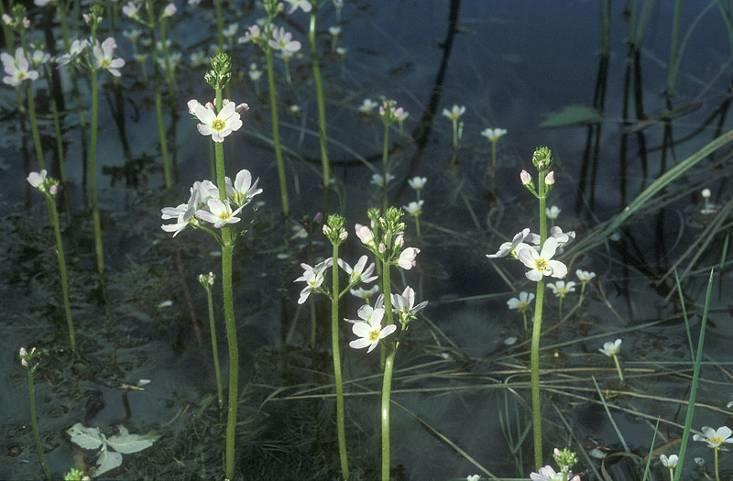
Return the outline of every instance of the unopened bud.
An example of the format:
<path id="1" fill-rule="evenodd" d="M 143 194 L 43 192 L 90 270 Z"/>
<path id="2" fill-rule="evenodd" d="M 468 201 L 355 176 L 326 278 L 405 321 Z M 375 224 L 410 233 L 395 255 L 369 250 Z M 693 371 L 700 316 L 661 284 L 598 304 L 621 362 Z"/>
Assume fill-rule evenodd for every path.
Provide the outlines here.
<path id="1" fill-rule="evenodd" d="M 545 180 L 545 184 L 548 185 L 554 185 L 555 181 L 554 171 L 551 171 L 546 175 Z"/>
<path id="2" fill-rule="evenodd" d="M 530 174 L 526 170 L 522 170 L 520 174 L 520 178 L 523 185 L 528 185 L 532 182 L 532 178 Z"/>

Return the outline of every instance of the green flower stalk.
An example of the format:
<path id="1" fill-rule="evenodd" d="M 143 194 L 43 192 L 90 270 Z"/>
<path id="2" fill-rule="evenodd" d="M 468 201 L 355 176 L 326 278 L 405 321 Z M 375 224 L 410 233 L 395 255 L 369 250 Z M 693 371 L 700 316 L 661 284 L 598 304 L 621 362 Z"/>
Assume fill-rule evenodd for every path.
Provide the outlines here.
<path id="1" fill-rule="evenodd" d="M 223 11 L 222 0 L 214 0 L 215 14 L 215 19 L 217 34 L 217 45 L 221 50 L 224 46 L 224 37 L 223 33 L 224 29 L 223 20 Z"/>
<path id="2" fill-rule="evenodd" d="M 60 115 L 56 100 L 52 93 L 52 77 L 51 70 L 47 62 L 44 67 L 47 81 L 47 86 L 50 99 L 50 107 L 56 143 L 56 150 L 58 161 L 59 173 L 61 185 L 66 185 L 65 157 Z"/>
<path id="3" fill-rule="evenodd" d="M 355 322 L 353 332 L 361 338 L 349 343 L 352 348 L 369 347 L 370 352 L 382 341 L 384 353 L 385 351 L 380 413 L 381 435 L 381 481 L 390 481 L 391 458 L 390 409 L 393 372 L 399 339 L 385 339 L 397 330 L 397 324 L 394 320 L 394 313 L 397 312 L 402 335 L 405 334 L 416 313 L 427 304 L 423 303 L 414 306 L 414 291 L 408 286 L 402 295 L 391 295 L 391 267 L 397 266 L 405 270 L 412 269 L 415 265 L 415 259 L 420 250 L 412 247 L 404 248 L 404 234 L 406 226 L 402 219 L 403 214 L 400 209 L 391 207 L 382 212 L 373 208 L 369 212 L 371 227 L 356 225 L 356 234 L 367 249 L 371 251 L 381 265 L 381 284 L 383 295 L 373 308 L 369 307 L 360 309 L 359 316 L 366 322 Z M 382 327 L 382 316 L 386 324 Z"/>
<path id="4" fill-rule="evenodd" d="M 390 139 L 390 129 L 404 114 L 404 108 L 398 107 L 396 101 L 388 99 L 383 99 L 379 111 L 379 115 L 384 127 L 382 161 L 382 183 L 381 183 L 383 198 L 383 208 L 386 212 L 388 204 L 388 185 L 391 178 L 390 169 L 389 149 Z"/>
<path id="5" fill-rule="evenodd" d="M 39 172 L 31 172 L 28 176 L 27 180 L 31 186 L 38 190 L 45 198 L 51 223 L 54 230 L 55 245 L 55 249 L 57 257 L 64 309 L 68 332 L 71 350 L 75 353 L 77 352 L 75 329 L 70 305 L 68 281 L 67 269 L 60 227 L 58 212 L 56 206 L 55 197 L 58 192 L 58 181 L 47 176 L 47 170 L 42 170 Z"/>
<path id="6" fill-rule="evenodd" d="M 35 105 L 35 97 L 32 83 L 29 83 L 27 92 L 29 120 L 30 124 L 32 137 L 38 166 L 41 170 L 45 168 L 45 158 L 37 119 L 37 115 Z"/>
<path id="7" fill-rule="evenodd" d="M 493 175 L 495 174 L 497 165 L 497 145 L 499 141 L 507 132 L 507 130 L 499 128 L 486 128 L 480 133 L 490 142 L 491 150 L 491 162 L 490 169 Z"/>
<path id="8" fill-rule="evenodd" d="M 338 215 L 330 215 L 323 229 L 325 235 L 332 245 L 331 272 L 332 279 L 331 294 L 331 337 L 332 355 L 336 393 L 336 413 L 339 456 L 342 479 L 349 480 L 349 469 L 345 430 L 345 416 L 343 380 L 341 363 L 339 302 L 342 295 L 339 288 L 339 246 L 347 237 L 347 233 L 344 227 L 345 223 L 344 218 Z M 350 280 L 349 285 L 354 281 Z"/>
<path id="9" fill-rule="evenodd" d="M 280 136 L 278 104 L 278 97 L 275 79 L 273 55 L 272 48 L 267 44 L 265 48 L 266 66 L 271 114 L 272 130 L 273 139 L 280 192 L 282 213 L 285 217 L 289 217 L 289 204 L 287 180 Z"/>
<path id="10" fill-rule="evenodd" d="M 44 451 L 40 435 L 37 418 L 35 395 L 35 390 L 33 374 L 37 367 L 37 361 L 36 363 L 37 353 L 36 348 L 31 348 L 29 352 L 25 348 L 21 347 L 19 353 L 21 364 L 26 370 L 27 374 L 28 395 L 32 430 L 40 465 L 43 471 L 45 479 L 50 481 L 52 478 L 48 467 L 45 460 Z"/>
<path id="11" fill-rule="evenodd" d="M 207 303 L 212 353 L 216 384 L 218 405 L 220 412 L 223 412 L 224 403 L 221 373 L 219 360 L 218 345 L 214 310 L 213 303 L 213 295 L 212 290 L 215 280 L 215 275 L 211 272 L 207 275 L 201 273 L 198 277 L 199 283 L 205 291 L 207 296 Z"/>
<path id="12" fill-rule="evenodd" d="M 239 392 L 238 386 L 239 380 L 239 354 L 236 323 L 234 311 L 232 277 L 232 264 L 234 241 L 231 228 L 225 226 L 221 228 L 222 262 L 222 288 L 227 342 L 229 358 L 229 373 L 226 436 L 225 447 L 225 477 L 229 480 L 234 480 L 236 455 L 235 448 L 238 400 Z M 223 105 L 222 92 L 231 79 L 231 58 L 227 54 L 220 52 L 211 59 L 211 70 L 206 74 L 205 79 L 215 90 L 215 107 L 217 112 L 221 112 Z M 227 202 L 227 190 L 223 146 L 223 142 L 215 142 L 216 180 L 221 202 Z"/>
<path id="13" fill-rule="evenodd" d="M 324 188 L 328 188 L 330 184 L 330 163 L 328 149 L 327 125 L 323 87 L 320 70 L 316 39 L 317 1 L 312 2 L 313 7 L 310 14 L 309 33 L 310 55 L 315 87 L 316 91 L 318 116 L 319 134 L 322 168 L 323 184 Z"/>
<path id="14" fill-rule="evenodd" d="M 466 106 L 453 105 L 451 109 L 443 109 L 442 114 L 451 121 L 452 131 L 452 146 L 454 150 L 458 150 L 461 142 L 464 124 L 460 119 L 464 114 L 466 110 Z"/>

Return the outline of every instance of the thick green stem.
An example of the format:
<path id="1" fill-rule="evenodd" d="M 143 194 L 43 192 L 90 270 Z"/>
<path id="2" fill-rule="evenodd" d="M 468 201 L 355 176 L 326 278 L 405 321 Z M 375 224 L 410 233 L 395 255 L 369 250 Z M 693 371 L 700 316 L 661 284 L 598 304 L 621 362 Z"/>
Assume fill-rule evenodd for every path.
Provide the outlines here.
<path id="1" fill-rule="evenodd" d="M 224 28 L 223 23 L 222 0 L 214 0 L 215 13 L 215 17 L 217 33 L 217 44 L 219 48 L 223 48 L 224 44 L 224 40 L 223 31 Z"/>
<path id="2" fill-rule="evenodd" d="M 384 365 L 384 370 L 382 391 L 381 398 L 381 481 L 390 481 L 391 452 L 390 451 L 390 417 L 391 387 L 395 355 L 399 344 L 395 343 L 385 342 L 382 349 L 387 349 Z M 393 321 L 391 299 L 391 279 L 390 266 L 388 262 L 383 262 L 382 276 L 384 299 L 384 305 L 386 320 L 386 325 L 392 325 Z"/>
<path id="3" fill-rule="evenodd" d="M 233 300 L 232 273 L 233 241 L 231 228 L 225 227 L 221 228 L 222 241 L 222 290 L 223 294 L 225 322 L 229 362 L 229 374 L 227 416 L 225 450 L 225 479 L 233 481 L 235 472 L 235 450 L 238 396 L 239 366 L 239 356 L 237 334 Z M 217 177 L 217 184 L 221 201 L 226 201 L 225 167 L 222 143 L 216 143 L 215 150 Z M 222 94 L 221 89 L 217 87 L 215 103 L 218 112 L 222 107 Z"/>
<path id="4" fill-rule="evenodd" d="M 45 169 L 45 162 L 44 153 L 37 121 L 33 86 L 31 82 L 28 82 L 28 108 L 31 131 L 38 165 L 40 169 Z"/>
<path id="5" fill-rule="evenodd" d="M 265 52 L 271 112 L 273 141 L 276 160 L 283 215 L 289 217 L 289 205 L 286 175 L 280 139 L 279 122 L 277 99 L 277 93 L 275 81 L 272 50 L 269 46 L 265 48 Z"/>
<path id="6" fill-rule="evenodd" d="M 29 404 L 31 419 L 32 430 L 40 464 L 46 479 L 51 481 L 51 477 L 49 469 L 45 461 L 44 451 L 40 436 L 37 419 L 34 382 L 33 377 L 33 368 L 29 366 L 27 368 L 27 379 L 29 398 Z"/>
<path id="7" fill-rule="evenodd" d="M 542 318 L 544 299 L 544 280 L 540 280 L 537 284 L 535 303 L 534 318 L 532 329 L 531 350 L 530 354 L 532 419 L 535 469 L 542 468 L 543 462 L 542 435 L 542 423 L 540 389 L 540 362 L 539 358 L 542 327 Z M 538 178 L 540 237 L 540 245 L 543 245 L 547 237 L 546 198 L 546 192 L 544 179 L 545 175 L 545 170 L 540 168 Z"/>
<path id="8" fill-rule="evenodd" d="M 213 362 L 214 367 L 217 393 L 217 399 L 220 412 L 222 412 L 224 404 L 223 399 L 223 392 L 220 366 L 218 348 L 218 344 L 214 311 L 213 302 L 213 295 L 210 287 L 206 287 L 209 323 Z"/>
<path id="9" fill-rule="evenodd" d="M 343 480 L 349 480 L 349 471 L 345 429 L 344 395 L 342 374 L 340 344 L 339 317 L 339 303 L 340 293 L 339 291 L 338 244 L 334 242 L 332 250 L 332 282 L 331 305 L 331 335 L 332 353 L 336 391 L 336 410 L 337 432 L 340 464 Z"/>
<path id="10" fill-rule="evenodd" d="M 164 181 L 167 190 L 173 186 L 170 162 L 168 151 L 167 138 L 164 122 L 162 108 L 162 95 L 160 91 L 160 87 L 156 82 L 155 93 L 156 119 L 158 128 L 159 139 L 163 165 Z"/>
<path id="11" fill-rule="evenodd" d="M 64 251 L 58 214 L 54 198 L 53 196 L 47 194 L 46 199 L 50 220 L 53 227 L 56 247 L 56 251 L 59 271 L 65 315 L 67 324 L 70 346 L 73 352 L 77 352 L 75 329 L 71 311 L 69 294 L 68 277 Z"/>
<path id="12" fill-rule="evenodd" d="M 324 188 L 328 188 L 330 181 L 330 163 L 328 151 L 327 136 L 327 126 L 323 88 L 320 71 L 316 40 L 316 12 L 314 9 L 310 16 L 309 40 L 310 46 L 310 54 L 317 99 L 318 119 L 323 181 Z"/>
<path id="13" fill-rule="evenodd" d="M 89 183 L 90 196 L 92 205 L 93 224 L 95 240 L 96 263 L 98 272 L 101 275 L 104 271 L 104 259 L 100 216 L 99 213 L 97 197 L 96 155 L 97 147 L 98 123 L 99 96 L 98 87 L 98 71 L 92 70 L 90 75 L 91 105 L 90 140 L 88 153 Z"/>

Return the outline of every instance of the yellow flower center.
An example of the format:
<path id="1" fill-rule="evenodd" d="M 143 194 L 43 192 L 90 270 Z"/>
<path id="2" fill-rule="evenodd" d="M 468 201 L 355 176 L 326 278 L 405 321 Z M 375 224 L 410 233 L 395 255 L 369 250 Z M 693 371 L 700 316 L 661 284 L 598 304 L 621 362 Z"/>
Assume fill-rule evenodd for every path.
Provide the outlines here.
<path id="1" fill-rule="evenodd" d="M 716 435 L 717 436 L 713 436 L 708 439 L 709 442 L 714 445 L 722 445 L 724 441 L 725 440 L 721 437 Z"/>
<path id="2" fill-rule="evenodd" d="M 368 340 L 371 342 L 376 342 L 379 340 L 380 332 L 381 331 L 374 329 L 376 330 L 371 330 L 368 334 Z"/>
<path id="3" fill-rule="evenodd" d="M 222 120 L 217 118 L 213 121 L 211 126 L 214 130 L 219 131 L 223 130 L 225 127 L 225 122 Z"/>
<path id="4" fill-rule="evenodd" d="M 535 260 L 535 264 L 536 270 L 537 270 L 541 272 L 545 271 L 548 267 L 548 262 L 546 259 L 542 258 L 538 258 Z"/>
<path id="5" fill-rule="evenodd" d="M 109 60 L 105 58 L 100 61 L 100 67 L 104 69 L 108 68 L 110 65 L 110 60 Z"/>

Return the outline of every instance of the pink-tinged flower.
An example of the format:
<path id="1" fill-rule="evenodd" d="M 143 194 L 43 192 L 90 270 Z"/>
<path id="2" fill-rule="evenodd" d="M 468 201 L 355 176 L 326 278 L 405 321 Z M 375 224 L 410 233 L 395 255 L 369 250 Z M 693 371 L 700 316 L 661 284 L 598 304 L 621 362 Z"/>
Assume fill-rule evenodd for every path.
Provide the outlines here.
<path id="1" fill-rule="evenodd" d="M 171 17 L 176 14 L 177 10 L 175 4 L 171 2 L 171 3 L 167 4 L 163 11 L 161 15 L 162 18 L 167 18 Z"/>
<path id="2" fill-rule="evenodd" d="M 355 232 L 357 236 L 363 244 L 369 246 L 374 243 L 374 236 L 372 231 L 369 227 L 359 224 L 355 224 Z"/>
<path id="3" fill-rule="evenodd" d="M 213 141 L 219 143 L 223 142 L 225 137 L 241 128 L 243 124 L 239 112 L 249 109 L 246 104 L 235 105 L 235 103 L 225 99 L 223 102 L 221 111 L 217 114 L 214 105 L 208 102 L 205 106 L 195 100 L 190 100 L 188 103 L 189 112 L 195 116 L 200 122 L 197 127 L 200 134 L 206 136 L 211 135 Z"/>
<path id="4" fill-rule="evenodd" d="M 577 475 L 573 476 L 571 472 L 564 474 L 561 472 L 556 472 L 551 466 L 547 465 L 539 469 L 537 473 L 531 473 L 530 476 L 531 481 L 561 481 L 565 480 L 574 481 L 580 481 L 580 477 Z"/>
<path id="5" fill-rule="evenodd" d="M 567 274 L 567 269 L 566 265 L 559 261 L 551 259 L 556 253 L 558 246 L 558 241 L 551 237 L 546 240 L 539 253 L 533 248 L 528 246 L 519 250 L 518 255 L 518 259 L 530 270 L 524 274 L 530 280 L 538 282 L 547 276 L 563 279 Z"/>
<path id="6" fill-rule="evenodd" d="M 532 182 L 532 178 L 530 174 L 526 170 L 522 170 L 520 173 L 520 178 L 523 185 L 528 185 Z"/>
<path id="7" fill-rule="evenodd" d="M 416 256 L 420 253 L 420 248 L 408 247 L 401 252 L 397 262 L 399 267 L 405 270 L 409 270 L 416 266 Z"/>
<path id="8" fill-rule="evenodd" d="M 555 178 L 554 171 L 550 171 L 545 177 L 545 184 L 548 185 L 554 185 L 555 181 Z"/>

